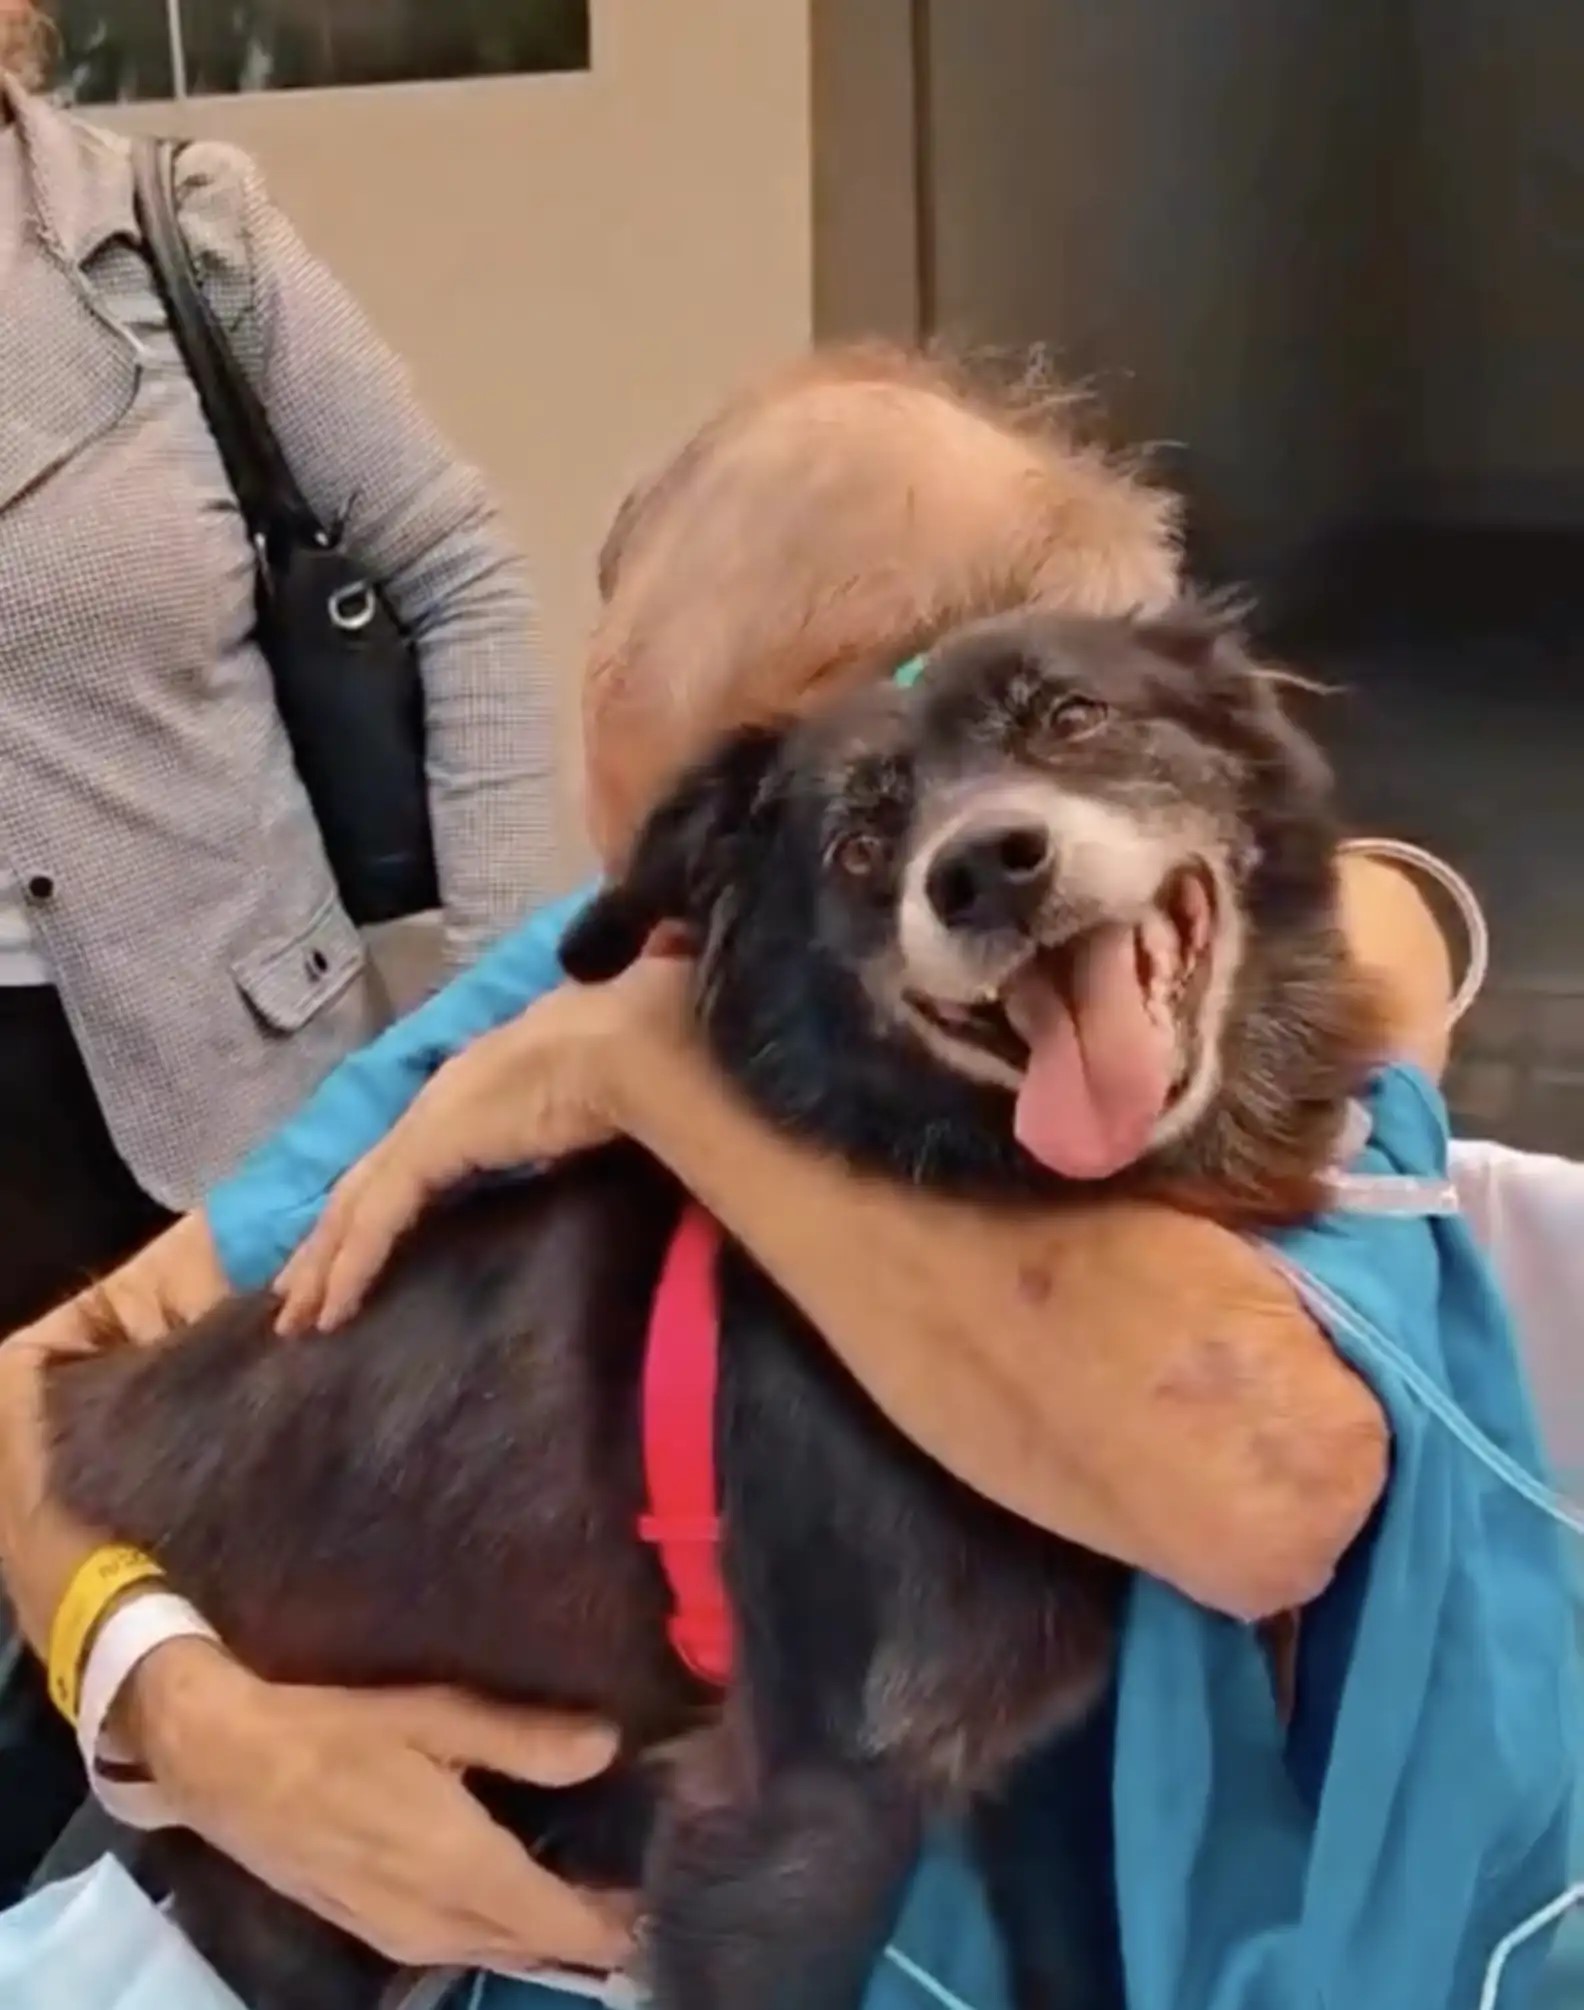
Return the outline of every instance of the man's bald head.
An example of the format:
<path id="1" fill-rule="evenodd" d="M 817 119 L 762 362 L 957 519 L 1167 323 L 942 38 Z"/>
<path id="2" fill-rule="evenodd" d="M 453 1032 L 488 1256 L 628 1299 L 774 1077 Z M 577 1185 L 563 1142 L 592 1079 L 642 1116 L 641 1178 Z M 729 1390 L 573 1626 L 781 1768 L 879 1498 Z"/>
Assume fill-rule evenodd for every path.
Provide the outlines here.
<path id="1" fill-rule="evenodd" d="M 734 401 L 621 506 L 599 561 L 603 610 L 593 638 L 583 699 L 589 811 L 595 841 L 607 857 L 619 855 L 658 789 L 724 729 L 799 708 L 816 695 L 879 674 L 966 619 L 1036 601 L 1078 613 L 1119 614 L 1169 603 L 1178 583 L 1175 504 L 1069 434 L 1052 399 L 988 394 L 921 358 L 880 346 L 830 351 L 778 373 Z"/>

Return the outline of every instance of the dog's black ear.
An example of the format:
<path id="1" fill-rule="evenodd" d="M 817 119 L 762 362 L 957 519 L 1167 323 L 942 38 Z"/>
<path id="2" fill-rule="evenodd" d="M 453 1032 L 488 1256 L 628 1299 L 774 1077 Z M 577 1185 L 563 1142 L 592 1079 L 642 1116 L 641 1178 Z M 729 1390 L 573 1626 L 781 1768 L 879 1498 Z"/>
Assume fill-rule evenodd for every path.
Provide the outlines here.
<path id="1" fill-rule="evenodd" d="M 642 826 L 624 870 L 600 893 L 564 937 L 559 955 L 565 975 L 583 984 L 609 981 L 634 962 L 655 930 L 670 921 L 701 932 L 731 878 L 733 850 L 766 799 L 766 786 L 785 737 L 785 730 L 758 727 L 741 730 L 676 783 Z"/>

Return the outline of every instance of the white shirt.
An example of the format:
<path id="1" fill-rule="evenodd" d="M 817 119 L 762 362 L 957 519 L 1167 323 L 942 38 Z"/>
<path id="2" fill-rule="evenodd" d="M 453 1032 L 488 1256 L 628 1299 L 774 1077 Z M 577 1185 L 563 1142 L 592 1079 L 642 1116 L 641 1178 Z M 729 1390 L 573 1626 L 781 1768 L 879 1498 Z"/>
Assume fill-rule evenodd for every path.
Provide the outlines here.
<path id="1" fill-rule="evenodd" d="M 0 866 L 0 987 L 40 986 L 50 984 L 52 979 L 32 923 L 24 892 L 16 878 Z"/>

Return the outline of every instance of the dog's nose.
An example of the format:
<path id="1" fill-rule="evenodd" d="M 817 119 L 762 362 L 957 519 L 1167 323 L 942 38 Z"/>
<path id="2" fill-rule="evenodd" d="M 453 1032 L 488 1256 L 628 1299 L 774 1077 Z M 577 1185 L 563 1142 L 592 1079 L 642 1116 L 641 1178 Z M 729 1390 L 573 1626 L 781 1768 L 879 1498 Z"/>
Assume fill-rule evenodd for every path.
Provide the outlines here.
<path id="1" fill-rule="evenodd" d="M 1049 889 L 1053 856 L 1050 833 L 1039 823 L 1020 821 L 970 829 L 955 836 L 929 865 L 925 893 L 933 912 L 946 928 L 960 930 L 1021 929 L 1035 921 Z"/>

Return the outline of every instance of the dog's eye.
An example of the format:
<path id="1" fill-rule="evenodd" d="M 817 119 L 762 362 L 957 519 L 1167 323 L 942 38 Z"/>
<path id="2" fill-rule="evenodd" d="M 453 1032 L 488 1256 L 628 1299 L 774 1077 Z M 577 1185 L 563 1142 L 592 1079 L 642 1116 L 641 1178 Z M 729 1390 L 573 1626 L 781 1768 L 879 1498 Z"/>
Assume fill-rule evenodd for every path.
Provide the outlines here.
<path id="1" fill-rule="evenodd" d="M 888 850 L 885 840 L 871 832 L 853 832 L 839 839 L 833 846 L 829 855 L 830 863 L 847 878 L 865 881 L 883 870 L 887 862 Z"/>
<path id="2" fill-rule="evenodd" d="M 1099 700 L 1079 695 L 1069 695 L 1056 702 L 1047 715 L 1047 729 L 1058 738 L 1068 741 L 1084 738 L 1099 729 L 1109 718 L 1109 708 Z"/>

